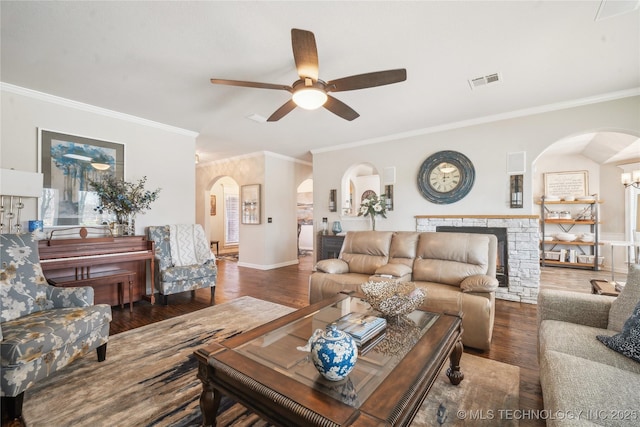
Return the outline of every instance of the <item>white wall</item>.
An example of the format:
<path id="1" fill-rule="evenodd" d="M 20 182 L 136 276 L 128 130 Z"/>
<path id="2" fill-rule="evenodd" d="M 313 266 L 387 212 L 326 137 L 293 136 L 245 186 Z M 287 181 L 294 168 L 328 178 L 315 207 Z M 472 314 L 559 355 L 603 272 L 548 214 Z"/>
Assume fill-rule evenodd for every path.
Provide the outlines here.
<path id="1" fill-rule="evenodd" d="M 454 215 L 459 214 L 539 214 L 539 206 L 534 204 L 534 179 L 539 179 L 532 167 L 537 157 L 550 145 L 556 141 L 579 133 L 614 130 L 640 135 L 640 96 L 622 99 L 460 128 L 367 145 L 339 147 L 333 150 L 314 151 L 313 161 L 314 181 L 314 222 L 320 225 L 322 217 L 328 217 L 329 223 L 340 219 L 340 213 L 330 213 L 326 201 L 330 188 L 341 188 L 340 181 L 346 170 L 355 163 L 367 162 L 373 164 L 379 172 L 386 167 L 396 167 L 396 183 L 394 187 L 394 211 L 388 213 L 388 219 L 379 218 L 375 223 L 378 230 L 415 230 L 415 215 L 438 214 Z M 465 154 L 474 164 L 476 175 L 474 186 L 468 196 L 455 203 L 447 205 L 437 205 L 429 202 L 421 196 L 417 186 L 417 174 L 422 163 L 429 155 L 442 150 L 454 150 Z M 513 209 L 509 208 L 509 178 L 507 174 L 507 153 L 526 151 L 527 169 L 524 179 L 524 209 Z M 371 226 L 362 219 L 342 218 L 343 230 L 365 229 Z M 601 182 L 593 182 L 595 187 L 602 186 Z M 338 201 L 346 196 L 338 193 Z"/>
<path id="2" fill-rule="evenodd" d="M 235 180 L 239 186 L 254 184 L 261 184 L 261 224 L 240 224 L 239 265 L 260 269 L 269 269 L 297 263 L 297 208 L 296 204 L 297 188 L 304 180 L 311 178 L 311 165 L 294 159 L 267 152 L 262 152 L 198 165 L 196 172 L 196 195 L 203 195 L 196 198 L 196 221 L 208 227 L 208 223 L 205 219 L 209 208 L 208 201 L 209 191 L 221 178 L 226 176 Z M 270 216 L 274 222 L 267 223 Z"/>
<path id="3" fill-rule="evenodd" d="M 147 175 L 147 189 L 162 188 L 159 196 L 147 213 L 136 217 L 136 234 L 144 234 L 146 226 L 173 223 L 193 223 L 195 218 L 195 169 L 194 165 L 196 133 L 179 129 L 87 105 L 8 85 L 1 84 L 1 108 L 0 119 L 2 124 L 0 146 L 0 168 L 37 172 L 38 165 L 38 127 L 53 131 L 125 144 L 125 179 L 133 182 Z M 25 221 L 38 215 L 35 203 L 29 201 L 22 216 Z"/>

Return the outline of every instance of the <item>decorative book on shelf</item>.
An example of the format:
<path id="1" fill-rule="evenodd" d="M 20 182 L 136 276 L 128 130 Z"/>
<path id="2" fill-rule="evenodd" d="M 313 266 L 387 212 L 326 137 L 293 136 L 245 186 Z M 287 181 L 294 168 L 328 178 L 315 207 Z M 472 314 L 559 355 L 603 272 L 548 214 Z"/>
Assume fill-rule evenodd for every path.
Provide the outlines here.
<path id="1" fill-rule="evenodd" d="M 334 322 L 337 328 L 338 329 L 350 334 L 355 340 L 357 345 L 361 346 L 373 338 L 381 334 L 386 328 L 387 323 L 386 319 L 363 313 L 358 313 L 352 312 L 340 318 Z"/>

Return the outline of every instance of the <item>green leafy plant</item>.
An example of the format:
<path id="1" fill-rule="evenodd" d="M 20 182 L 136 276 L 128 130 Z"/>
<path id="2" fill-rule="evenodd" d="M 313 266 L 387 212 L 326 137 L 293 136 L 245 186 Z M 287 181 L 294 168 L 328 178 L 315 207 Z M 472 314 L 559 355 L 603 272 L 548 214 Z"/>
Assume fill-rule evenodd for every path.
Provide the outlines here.
<path id="1" fill-rule="evenodd" d="M 117 178 L 113 176 L 108 176 L 99 181 L 91 181 L 90 185 L 98 195 L 102 204 L 95 209 L 102 214 L 106 209 L 116 215 L 118 223 L 122 223 L 128 214 L 134 214 L 143 213 L 150 208 L 151 203 L 156 200 L 161 189 L 159 188 L 153 191 L 145 190 L 145 186 L 147 177 L 145 176 L 136 182 L 128 182 Z"/>

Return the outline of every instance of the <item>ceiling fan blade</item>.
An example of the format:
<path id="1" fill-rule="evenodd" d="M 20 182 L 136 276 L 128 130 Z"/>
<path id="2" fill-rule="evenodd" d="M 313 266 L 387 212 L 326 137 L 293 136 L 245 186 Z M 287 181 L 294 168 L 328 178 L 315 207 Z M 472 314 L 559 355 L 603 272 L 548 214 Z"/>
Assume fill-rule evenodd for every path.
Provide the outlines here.
<path id="1" fill-rule="evenodd" d="M 327 82 L 327 91 L 335 92 L 361 89 L 385 85 L 401 82 L 406 80 L 406 69 L 397 69 L 393 70 L 390 70 L 368 73 L 346 77 Z"/>
<path id="2" fill-rule="evenodd" d="M 277 110 L 267 119 L 267 122 L 272 122 L 280 120 L 283 117 L 292 111 L 297 106 L 293 100 L 292 99 L 290 100 L 284 104 Z"/>
<path id="3" fill-rule="evenodd" d="M 292 91 L 292 87 L 287 85 L 283 85 L 266 83 L 253 82 L 233 80 L 221 79 L 215 79 L 211 78 L 211 83 L 216 84 L 256 88 L 281 90 Z"/>
<path id="4" fill-rule="evenodd" d="M 314 81 L 318 80 L 319 70 L 317 49 L 314 34 L 309 31 L 297 29 L 292 29 L 291 33 L 293 53 L 298 75 L 303 79 L 306 77 L 313 79 Z"/>
<path id="5" fill-rule="evenodd" d="M 350 107 L 341 101 L 329 95 L 324 105 L 326 109 L 339 116 L 346 120 L 351 121 L 359 117 L 358 113 Z"/>

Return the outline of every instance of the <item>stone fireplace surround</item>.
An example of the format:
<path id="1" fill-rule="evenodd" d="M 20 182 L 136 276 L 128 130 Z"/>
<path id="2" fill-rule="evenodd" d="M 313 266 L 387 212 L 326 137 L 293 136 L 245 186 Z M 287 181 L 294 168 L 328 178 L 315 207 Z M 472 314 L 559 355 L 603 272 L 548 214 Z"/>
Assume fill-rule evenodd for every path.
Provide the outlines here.
<path id="1" fill-rule="evenodd" d="M 508 263 L 507 261 L 508 283 L 506 287 L 499 287 L 496 293 L 496 298 L 506 300 L 536 304 L 540 282 L 539 245 L 539 217 L 535 215 L 420 215 L 416 217 L 416 232 L 435 232 L 437 227 L 472 227 L 507 228 Z"/>

